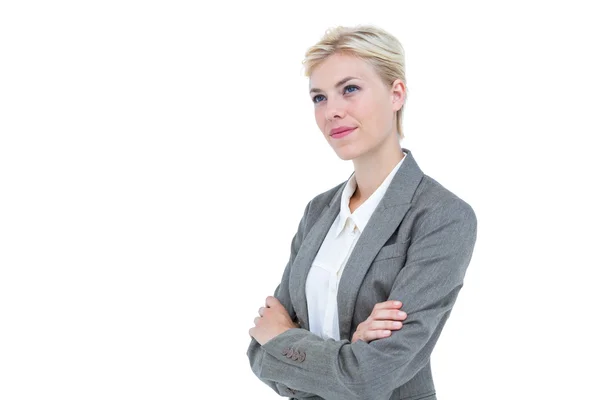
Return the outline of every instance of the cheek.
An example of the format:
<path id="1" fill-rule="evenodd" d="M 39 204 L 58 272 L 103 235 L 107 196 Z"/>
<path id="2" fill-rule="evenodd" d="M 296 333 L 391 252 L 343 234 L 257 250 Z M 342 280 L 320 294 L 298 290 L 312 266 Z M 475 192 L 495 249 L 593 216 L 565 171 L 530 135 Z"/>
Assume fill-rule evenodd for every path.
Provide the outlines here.
<path id="1" fill-rule="evenodd" d="M 325 127 L 326 122 L 324 114 L 324 111 L 320 108 L 316 108 L 315 111 L 315 119 L 317 124 L 322 131 Z"/>
<path id="2" fill-rule="evenodd" d="M 364 101 L 358 106 L 354 108 L 356 114 L 365 124 L 373 126 L 378 126 L 382 125 L 382 122 L 385 121 L 387 115 L 385 112 L 385 105 L 377 102 L 375 99 L 369 99 L 368 101 Z"/>
<path id="3" fill-rule="evenodd" d="M 367 121 L 373 116 L 376 111 L 377 107 L 373 102 L 371 98 L 367 96 L 364 96 L 348 103 L 347 111 L 349 114 L 361 119 Z"/>

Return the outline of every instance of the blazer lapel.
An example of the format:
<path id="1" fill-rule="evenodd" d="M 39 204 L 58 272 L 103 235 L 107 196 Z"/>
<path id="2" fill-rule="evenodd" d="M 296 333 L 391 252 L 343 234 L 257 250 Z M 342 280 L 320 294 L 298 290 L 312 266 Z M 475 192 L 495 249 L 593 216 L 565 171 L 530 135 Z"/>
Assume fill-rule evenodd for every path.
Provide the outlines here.
<path id="1" fill-rule="evenodd" d="M 296 313 L 296 315 L 301 326 L 306 326 L 306 330 L 310 330 L 309 323 L 307 302 L 305 289 L 307 277 L 310 269 L 318 251 L 335 219 L 339 213 L 339 204 L 344 186 L 342 184 L 340 188 L 336 193 L 330 203 L 326 205 L 318 219 L 306 235 L 298 251 L 290 272 L 290 297 Z"/>
<path id="2" fill-rule="evenodd" d="M 360 236 L 346 264 L 339 283 L 337 297 L 340 339 L 350 339 L 350 331 L 357 294 L 363 279 L 376 255 L 401 222 L 411 205 L 411 200 L 417 187 L 424 175 L 414 159 L 410 150 L 403 148 L 407 155 L 390 184 L 381 201 L 376 208 Z M 293 305 L 300 324 L 310 330 L 305 288 L 307 277 L 313 261 L 332 224 L 339 213 L 340 209 L 341 194 L 345 185 L 341 185 L 318 219 L 305 237 L 292 267 L 290 278 L 290 282 L 295 282 L 290 294 Z"/>

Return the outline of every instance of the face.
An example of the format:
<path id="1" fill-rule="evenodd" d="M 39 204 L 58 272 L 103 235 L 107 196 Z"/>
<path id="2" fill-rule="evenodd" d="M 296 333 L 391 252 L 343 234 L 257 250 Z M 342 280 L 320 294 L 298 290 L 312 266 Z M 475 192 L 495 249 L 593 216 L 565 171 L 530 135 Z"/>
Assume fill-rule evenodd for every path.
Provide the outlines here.
<path id="1" fill-rule="evenodd" d="M 388 86 L 379 77 L 371 65 L 353 56 L 341 54 L 333 54 L 316 67 L 310 76 L 309 93 L 314 105 L 315 119 L 325 138 L 340 158 L 346 160 L 355 159 L 370 154 L 374 154 L 393 141 L 398 142 L 395 121 L 395 112 L 401 108 L 404 102 L 405 92 L 404 84 L 399 80 Z M 336 135 L 331 135 L 335 130 L 343 127 L 355 128 L 351 131 Z"/>

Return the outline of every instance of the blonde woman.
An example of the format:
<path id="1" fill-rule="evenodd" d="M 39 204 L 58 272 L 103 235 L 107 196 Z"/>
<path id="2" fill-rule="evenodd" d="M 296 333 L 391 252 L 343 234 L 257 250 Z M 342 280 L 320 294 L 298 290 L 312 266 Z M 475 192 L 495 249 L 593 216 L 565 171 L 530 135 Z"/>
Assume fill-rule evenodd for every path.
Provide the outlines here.
<path id="1" fill-rule="evenodd" d="M 304 65 L 317 124 L 327 142 L 341 159 L 353 161 L 354 171 L 349 179 L 314 197 L 307 205 L 291 244 L 291 255 L 273 296 L 268 296 L 249 332 L 251 340 L 247 353 L 253 373 L 281 396 L 293 398 L 339 400 L 436 399 L 430 356 L 459 293 L 476 241 L 477 219 L 471 206 L 421 170 L 410 150 L 402 147 L 402 115 L 407 93 L 403 47 L 394 36 L 374 26 L 330 28 L 321 40 L 307 51 Z"/>

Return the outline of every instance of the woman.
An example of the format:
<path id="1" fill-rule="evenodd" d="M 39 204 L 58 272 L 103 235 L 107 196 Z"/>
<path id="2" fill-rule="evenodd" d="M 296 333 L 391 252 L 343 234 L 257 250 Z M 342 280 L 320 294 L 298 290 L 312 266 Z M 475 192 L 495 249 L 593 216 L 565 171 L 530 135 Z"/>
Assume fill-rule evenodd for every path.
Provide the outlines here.
<path id="1" fill-rule="evenodd" d="M 310 81 L 309 93 L 314 104 L 316 122 L 328 143 L 342 160 L 352 160 L 355 170 L 348 180 L 315 197 L 308 203 L 291 244 L 291 256 L 273 296 L 268 296 L 249 332 L 252 339 L 247 353 L 253 372 L 280 395 L 295 398 L 339 400 L 412 399 L 436 399 L 430 364 L 430 355 L 455 302 L 474 248 L 477 223 L 474 211 L 467 203 L 420 170 L 411 151 L 400 147 L 402 111 L 407 97 L 403 49 L 397 38 L 374 26 L 360 26 L 352 28 L 340 27 L 328 30 L 321 40 L 307 51 L 304 63 Z"/>

